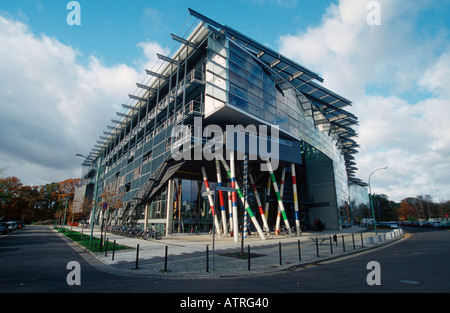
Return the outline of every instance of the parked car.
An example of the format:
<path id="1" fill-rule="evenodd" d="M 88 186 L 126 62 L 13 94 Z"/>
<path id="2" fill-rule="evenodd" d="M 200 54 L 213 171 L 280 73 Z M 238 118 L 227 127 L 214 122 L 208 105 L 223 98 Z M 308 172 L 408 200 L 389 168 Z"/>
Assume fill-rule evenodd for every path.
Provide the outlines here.
<path id="1" fill-rule="evenodd" d="M 361 226 L 373 226 L 374 224 L 374 219 L 370 218 L 363 218 L 361 222 Z"/>
<path id="2" fill-rule="evenodd" d="M 22 221 L 12 221 L 16 223 L 19 229 L 23 228 L 25 225 L 26 224 Z"/>
<path id="3" fill-rule="evenodd" d="M 0 233 L 3 234 L 8 234 L 9 232 L 9 225 L 5 222 L 0 222 Z"/>
<path id="4" fill-rule="evenodd" d="M 399 227 L 398 223 L 394 221 L 395 222 L 387 222 L 387 226 L 392 229 L 395 229 Z"/>
<path id="5" fill-rule="evenodd" d="M 429 227 L 432 228 L 441 228 L 441 226 L 440 222 L 430 222 L 430 223 Z"/>
<path id="6" fill-rule="evenodd" d="M 351 227 L 353 225 L 349 222 L 342 222 L 342 227 L 345 228 Z"/>
<path id="7" fill-rule="evenodd" d="M 8 222 L 5 223 L 8 224 L 9 230 L 10 231 L 14 231 L 18 229 L 18 224 L 16 222 L 12 221 Z"/>

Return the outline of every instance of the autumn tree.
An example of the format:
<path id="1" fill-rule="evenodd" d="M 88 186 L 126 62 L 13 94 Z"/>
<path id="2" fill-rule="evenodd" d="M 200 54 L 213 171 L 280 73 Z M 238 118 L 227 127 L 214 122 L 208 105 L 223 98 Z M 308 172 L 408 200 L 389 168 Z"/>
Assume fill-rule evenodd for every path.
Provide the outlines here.
<path id="1" fill-rule="evenodd" d="M 40 186 L 39 191 L 39 197 L 37 206 L 35 214 L 36 218 L 34 220 L 38 221 L 53 220 L 59 207 L 59 183 L 51 183 L 44 185 Z"/>
<path id="2" fill-rule="evenodd" d="M 123 204 L 122 203 L 122 197 L 124 193 L 122 192 L 120 193 L 113 189 L 109 190 L 105 190 L 101 196 L 101 200 L 97 205 L 99 211 L 100 213 L 103 209 L 102 205 L 106 202 L 108 204 L 106 212 L 104 212 L 106 215 L 106 220 L 109 225 L 112 221 L 112 218 L 116 217 L 117 213 L 117 210 L 121 208 Z"/>
<path id="3" fill-rule="evenodd" d="M 58 193 L 59 200 L 66 199 L 71 199 L 73 200 L 75 194 L 75 190 L 79 187 L 81 183 L 81 179 L 77 178 L 75 179 L 71 178 L 60 182 L 59 184 Z"/>
<path id="4" fill-rule="evenodd" d="M 397 211 L 398 219 L 401 221 L 407 221 L 416 220 L 417 218 L 417 212 L 413 205 L 411 203 L 410 198 L 406 198 L 401 201 L 401 202 L 399 206 L 396 211 Z"/>
<path id="5" fill-rule="evenodd" d="M 387 195 L 383 194 L 373 194 L 372 198 L 374 209 L 375 215 L 376 213 L 377 220 L 384 221 L 394 221 L 398 219 L 398 217 L 395 208 L 397 205 L 394 201 L 390 200 L 389 199 Z"/>
<path id="6" fill-rule="evenodd" d="M 57 217 L 63 220 L 68 217 L 72 217 L 73 199 L 74 201 L 75 190 L 79 187 L 81 183 L 81 179 L 77 178 L 75 179 L 71 178 L 60 182 L 59 187 L 57 191 L 57 195 L 59 204 L 59 208 L 57 212 Z"/>
<path id="7" fill-rule="evenodd" d="M 19 219 L 21 214 L 15 211 L 18 208 L 17 201 L 21 195 L 20 190 L 23 185 L 18 177 L 8 177 L 6 178 L 0 178 L 0 216 L 6 220 L 12 220 Z"/>
<path id="8" fill-rule="evenodd" d="M 19 178 L 15 177 L 0 177 L 0 218 L 7 220 L 22 220 L 28 223 L 43 221 L 52 221 L 56 218 L 63 219 L 65 213 L 68 220 L 72 220 L 72 210 L 74 196 L 76 188 L 80 185 L 82 179 L 67 179 L 61 182 L 51 183 L 40 186 L 33 186 L 23 185 Z M 89 212 L 92 205 L 92 200 L 84 206 L 85 208 L 80 216 L 73 216 L 75 218 L 82 218 Z M 0 168 L 0 174 L 2 173 Z"/>
<path id="9" fill-rule="evenodd" d="M 74 204 L 77 208 L 76 212 L 74 212 L 74 220 L 78 221 L 85 220 L 89 217 L 93 205 L 93 201 L 92 197 L 86 196 L 78 200 L 74 200 Z"/>
<path id="10" fill-rule="evenodd" d="M 444 215 L 443 211 L 444 205 L 433 202 L 432 197 L 428 195 L 420 195 L 415 197 L 408 197 L 402 200 L 402 202 L 397 210 L 398 214 L 402 216 L 403 220 L 427 220 L 434 217 L 443 217 Z"/>

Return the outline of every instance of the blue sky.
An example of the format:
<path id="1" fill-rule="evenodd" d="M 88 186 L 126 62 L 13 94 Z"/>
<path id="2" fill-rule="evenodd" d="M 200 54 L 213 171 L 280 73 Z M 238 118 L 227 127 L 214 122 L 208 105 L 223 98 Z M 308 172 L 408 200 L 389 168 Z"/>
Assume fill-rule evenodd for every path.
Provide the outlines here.
<path id="1" fill-rule="evenodd" d="M 115 114 L 128 99 L 128 94 L 135 92 L 135 83 L 144 80 L 146 67 L 155 63 L 157 55 L 171 45 L 170 33 L 177 33 L 195 21 L 188 13 L 188 7 L 239 31 L 296 61 L 325 78 L 324 85 L 353 102 L 349 110 L 360 118 L 358 143 L 362 146 L 356 159 L 359 169 L 357 176 L 366 182 L 371 171 L 388 165 L 388 170 L 377 172 L 372 179 L 374 193 L 386 193 L 390 198 L 399 201 L 405 197 L 429 194 L 437 201 L 450 199 L 450 83 L 450 0 L 375 0 L 278 0 L 180 1 L 109 0 L 81 1 L 81 26 L 68 26 L 66 0 L 0 0 L 0 132 L 5 135 L 0 136 L 0 168 L 4 168 L 3 176 L 17 176 L 26 184 L 43 184 L 81 175 L 80 160 L 74 153 L 88 153 Z M 381 25 L 368 25 L 367 16 L 371 11 L 366 6 L 373 1 L 380 4 Z"/>
<path id="2" fill-rule="evenodd" d="M 66 17 L 69 12 L 66 8 L 68 1 L 60 0 L 56 3 L 52 1 L 27 0 L 9 1 L 2 0 L 0 9 L 7 11 L 14 18 L 25 22 L 37 33 L 42 33 L 56 38 L 63 43 L 81 51 L 85 55 L 95 55 L 102 59 L 105 65 L 111 65 L 117 63 L 132 63 L 139 55 L 140 51 L 136 48 L 137 43 L 150 39 L 167 45 L 171 42 L 170 33 L 178 31 L 190 17 L 187 9 L 191 8 L 221 23 L 245 32 L 249 36 L 275 48 L 278 38 L 288 30 L 295 30 L 304 28 L 319 19 L 330 2 L 324 1 L 299 1 L 285 0 L 275 1 L 253 0 L 227 1 L 206 0 L 187 1 L 177 0 L 161 1 L 135 0 L 131 1 L 123 0 L 107 1 L 103 0 L 89 1 L 80 1 L 82 22 L 80 26 L 69 27 L 66 22 Z"/>

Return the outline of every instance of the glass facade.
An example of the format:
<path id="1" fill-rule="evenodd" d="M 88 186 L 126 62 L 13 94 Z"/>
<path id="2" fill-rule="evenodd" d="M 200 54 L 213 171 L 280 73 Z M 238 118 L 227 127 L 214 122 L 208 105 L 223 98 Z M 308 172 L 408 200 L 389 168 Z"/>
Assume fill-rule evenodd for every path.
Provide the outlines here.
<path id="1" fill-rule="evenodd" d="M 355 184 L 349 184 L 350 202 L 350 207 L 352 211 L 352 216 L 355 221 L 360 221 L 365 211 L 370 209 L 370 200 L 368 192 L 368 187 Z"/>
<path id="2" fill-rule="evenodd" d="M 331 125 L 321 113 L 313 109 L 313 104 L 303 95 L 287 84 L 277 87 L 276 82 L 280 79 L 269 67 L 258 62 L 255 57 L 233 42 L 222 37 L 210 37 L 208 41 L 207 80 L 206 95 L 216 100 L 214 110 L 208 110 L 216 113 L 218 108 L 229 105 L 241 112 L 244 112 L 258 121 L 272 125 L 276 125 L 290 137 L 296 139 L 303 144 L 308 161 L 306 165 L 310 167 L 308 180 L 309 190 L 308 195 L 309 199 L 317 199 L 320 204 L 328 210 L 326 215 L 322 209 L 320 215 L 329 221 L 329 226 L 339 227 L 339 216 L 343 216 L 349 203 L 349 195 L 347 170 L 342 152 L 336 145 L 336 137 L 331 130 Z M 326 165 L 327 173 L 320 174 L 324 168 L 320 170 L 314 165 L 312 155 L 326 159 Z M 320 211 L 313 208 L 309 211 Z"/>
<path id="3" fill-rule="evenodd" d="M 298 192 L 300 200 L 302 223 L 306 223 L 315 218 L 320 218 L 331 230 L 339 227 L 341 217 L 345 216 L 353 194 L 349 191 L 347 166 L 343 151 L 337 141 L 338 137 L 335 127 L 317 108 L 308 95 L 301 92 L 269 64 L 262 62 L 255 53 L 226 36 L 199 26 L 195 30 L 197 47 L 191 50 L 178 65 L 167 65 L 164 79 L 157 80 L 145 97 L 138 100 L 125 126 L 118 127 L 109 141 L 107 147 L 98 154 L 96 161 L 99 165 L 98 199 L 103 190 L 112 190 L 123 194 L 123 202 L 129 204 L 144 191 L 153 195 L 135 207 L 129 205 L 116 213 L 117 223 L 130 221 L 125 216 L 133 216 L 133 220 L 142 226 L 147 222 L 155 225 L 158 230 L 185 233 L 193 231 L 208 232 L 212 226 L 212 216 L 208 201 L 202 194 L 205 189 L 204 182 L 195 175 L 188 177 L 175 172 L 159 181 L 158 192 L 153 194 L 151 182 L 157 178 L 161 168 L 171 157 L 171 147 L 187 140 L 192 143 L 195 139 L 193 116 L 201 116 L 205 127 L 210 119 L 221 126 L 245 121 L 247 124 L 275 126 L 280 130 L 279 142 L 284 149 L 280 156 L 289 178 L 291 162 L 298 167 Z M 293 191 L 291 182 L 286 179 L 284 200 L 289 220 L 294 221 Z M 268 173 L 258 173 L 260 197 L 265 202 L 267 192 L 264 185 L 267 180 Z M 177 137 L 172 137 L 172 128 L 180 123 L 188 127 L 190 134 L 177 133 Z M 256 213 L 256 201 L 251 191 L 248 198 L 252 208 Z M 271 207 L 276 213 L 276 201 L 270 200 Z M 211 177 L 210 188 L 214 187 L 215 178 Z M 281 170 L 277 168 L 276 175 L 279 180 Z M 180 47 L 178 58 L 184 53 Z M 88 179 L 92 182 L 92 170 Z M 239 122 L 233 119 L 239 115 Z M 209 166 L 206 161 L 201 166 Z"/>
<path id="4" fill-rule="evenodd" d="M 209 203 L 207 198 L 202 196 L 202 193 L 206 191 L 203 181 L 199 181 L 186 179 L 175 179 L 174 184 L 174 205 L 172 223 L 172 233 L 208 232 L 212 227 L 212 214 Z M 211 183 L 210 188 L 214 188 L 216 183 Z"/>

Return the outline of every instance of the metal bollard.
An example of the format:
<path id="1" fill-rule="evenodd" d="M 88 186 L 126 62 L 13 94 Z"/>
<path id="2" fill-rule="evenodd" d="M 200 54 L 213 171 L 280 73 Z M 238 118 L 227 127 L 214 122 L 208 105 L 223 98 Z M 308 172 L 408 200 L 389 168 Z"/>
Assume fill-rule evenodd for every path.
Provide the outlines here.
<path id="1" fill-rule="evenodd" d="M 208 246 L 206 246 L 206 272 L 209 272 L 209 253 Z"/>
<path id="2" fill-rule="evenodd" d="M 251 262 L 250 260 L 251 258 L 250 249 L 250 245 L 248 245 L 248 271 L 250 271 L 251 265 L 250 266 Z"/>
<path id="3" fill-rule="evenodd" d="M 318 239 L 314 240 L 316 241 L 316 254 L 318 258 L 319 256 L 319 252 Z"/>
<path id="4" fill-rule="evenodd" d="M 299 261 L 301 261 L 301 247 L 300 240 L 298 240 L 298 249 Z"/>
<path id="5" fill-rule="evenodd" d="M 138 269 L 139 259 L 139 244 L 137 244 L 136 258 L 136 262 L 135 269 Z"/>
<path id="6" fill-rule="evenodd" d="M 345 248 L 344 235 L 342 235 L 342 240 L 343 252 L 345 252 Z"/>
<path id="7" fill-rule="evenodd" d="M 113 260 L 114 260 L 115 252 L 115 250 L 116 240 L 114 240 L 113 244 L 112 259 Z"/>
<path id="8" fill-rule="evenodd" d="M 361 231 L 360 235 L 361 239 L 361 245 L 363 249 L 364 247 L 363 238 L 363 234 Z"/>
<path id="9" fill-rule="evenodd" d="M 332 239 L 331 235 L 329 239 L 330 243 L 330 249 L 332 255 L 333 253 L 333 248 Z"/>
<path id="10" fill-rule="evenodd" d="M 352 240 L 353 248 L 355 251 L 355 244 L 354 235 L 352 232 Z"/>
<path id="11" fill-rule="evenodd" d="M 107 238 L 105 248 L 105 258 L 107 255 L 108 249 L 109 239 L 110 238 Z"/>
<path id="12" fill-rule="evenodd" d="M 165 259 L 164 268 L 164 272 L 167 272 L 167 267 L 168 251 L 168 247 L 166 244 L 165 251 Z"/>
<path id="13" fill-rule="evenodd" d="M 281 242 L 279 242 L 279 255 L 280 267 L 282 264 L 282 257 L 281 246 Z"/>

